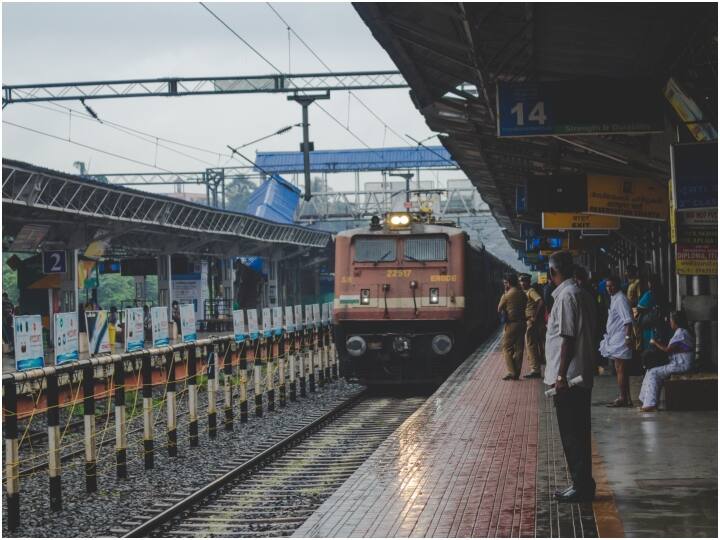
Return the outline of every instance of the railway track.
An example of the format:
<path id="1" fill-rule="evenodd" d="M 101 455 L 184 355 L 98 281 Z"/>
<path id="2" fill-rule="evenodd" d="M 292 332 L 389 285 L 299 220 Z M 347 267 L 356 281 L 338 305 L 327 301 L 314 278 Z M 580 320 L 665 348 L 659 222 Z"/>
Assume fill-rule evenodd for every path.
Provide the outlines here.
<path id="1" fill-rule="evenodd" d="M 216 471 L 220 477 L 198 490 L 159 502 L 145 514 L 123 524 L 121 528 L 111 531 L 124 537 L 228 537 L 289 536 L 345 481 L 394 430 L 422 404 L 424 397 L 377 397 L 362 393 L 334 407 L 331 411 L 292 431 L 281 433 L 269 446 L 253 456 L 244 456 Z"/>

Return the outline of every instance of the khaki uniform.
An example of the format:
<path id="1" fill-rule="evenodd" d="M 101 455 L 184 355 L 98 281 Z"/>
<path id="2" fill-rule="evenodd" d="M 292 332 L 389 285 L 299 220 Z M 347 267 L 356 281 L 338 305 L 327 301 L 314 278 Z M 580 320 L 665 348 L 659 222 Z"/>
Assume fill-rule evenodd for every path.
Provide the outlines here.
<path id="1" fill-rule="evenodd" d="M 542 299 L 541 295 L 533 288 L 529 288 L 526 292 L 527 302 L 525 313 L 526 320 L 525 343 L 528 354 L 528 359 L 531 372 L 536 373 L 540 373 L 540 366 L 544 361 L 544 350 L 545 327 L 543 318 L 533 319 L 538 304 Z"/>
<path id="2" fill-rule="evenodd" d="M 499 311 L 504 311 L 506 316 L 502 344 L 502 348 L 508 372 L 514 376 L 519 377 L 521 368 L 524 350 L 525 314 L 527 299 L 526 295 L 522 291 L 515 287 L 511 287 L 501 298 L 498 308 Z"/>

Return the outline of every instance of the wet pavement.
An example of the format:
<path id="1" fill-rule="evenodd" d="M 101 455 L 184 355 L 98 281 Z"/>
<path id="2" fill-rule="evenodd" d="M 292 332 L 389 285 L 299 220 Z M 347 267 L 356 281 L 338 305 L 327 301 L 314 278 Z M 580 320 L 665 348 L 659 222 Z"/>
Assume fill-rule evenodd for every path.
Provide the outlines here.
<path id="1" fill-rule="evenodd" d="M 597 377 L 593 397 L 593 436 L 604 461 L 609 482 L 627 537 L 717 537 L 718 530 L 717 513 L 718 496 L 717 411 L 661 411 L 654 413 L 640 413 L 637 408 L 641 377 L 632 377 L 631 394 L 635 402 L 636 408 L 613 409 L 603 406 L 616 397 L 616 387 L 612 376 Z"/>

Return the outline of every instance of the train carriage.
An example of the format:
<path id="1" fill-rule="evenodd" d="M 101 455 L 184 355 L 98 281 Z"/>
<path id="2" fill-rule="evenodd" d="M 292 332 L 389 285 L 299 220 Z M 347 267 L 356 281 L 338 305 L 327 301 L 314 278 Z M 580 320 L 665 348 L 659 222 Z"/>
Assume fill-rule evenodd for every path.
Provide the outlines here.
<path id="1" fill-rule="evenodd" d="M 369 227 L 342 232 L 336 236 L 334 313 L 336 324 L 336 337 L 344 371 L 371 385 L 413 382 L 437 382 L 447 376 L 472 349 L 497 323 L 496 307 L 501 293 L 502 274 L 510 268 L 485 251 L 470 244 L 466 233 L 450 224 L 434 222 L 429 214 L 389 213 L 383 223 L 375 217 Z"/>

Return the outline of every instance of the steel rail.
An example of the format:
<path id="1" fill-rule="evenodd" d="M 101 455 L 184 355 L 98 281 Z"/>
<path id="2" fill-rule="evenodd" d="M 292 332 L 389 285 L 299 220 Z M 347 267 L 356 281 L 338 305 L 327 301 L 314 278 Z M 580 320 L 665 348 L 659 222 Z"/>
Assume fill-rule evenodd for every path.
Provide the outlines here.
<path id="1" fill-rule="evenodd" d="M 122 536 L 124 538 L 148 537 L 152 531 L 160 527 L 191 507 L 197 504 L 239 477 L 247 473 L 260 464 L 276 456 L 284 454 L 287 450 L 303 440 L 308 435 L 314 432 L 368 395 L 368 391 L 362 391 L 348 399 L 321 416 L 279 442 L 264 450 L 252 458 L 204 486 L 195 492 L 139 525 Z"/>

